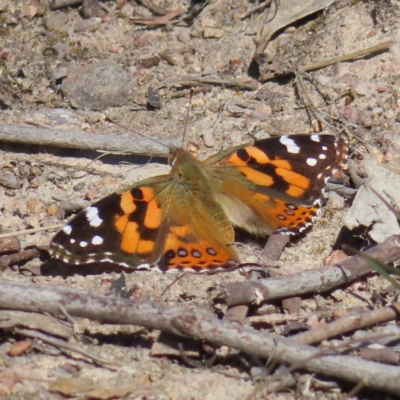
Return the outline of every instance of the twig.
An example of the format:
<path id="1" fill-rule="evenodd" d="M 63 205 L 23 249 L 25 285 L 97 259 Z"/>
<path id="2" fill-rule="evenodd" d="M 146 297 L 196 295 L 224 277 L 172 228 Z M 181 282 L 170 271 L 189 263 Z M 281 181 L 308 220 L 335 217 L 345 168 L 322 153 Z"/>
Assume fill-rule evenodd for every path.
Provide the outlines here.
<path id="1" fill-rule="evenodd" d="M 71 149 L 90 150 L 103 150 L 113 152 L 130 152 L 131 154 L 164 157 L 168 153 L 167 149 L 174 145 L 178 145 L 178 141 L 164 140 L 158 140 L 163 144 L 158 144 L 148 139 L 137 137 L 126 137 L 115 135 L 108 135 L 76 130 L 60 130 L 44 128 L 15 126 L 9 125 L 0 125 L 0 142 L 5 142 L 18 143 L 24 145 L 29 145 L 52 146 Z"/>
<path id="2" fill-rule="evenodd" d="M 142 18 L 130 18 L 131 21 L 137 24 L 149 25 L 153 26 L 171 24 L 175 23 L 182 22 L 182 20 L 173 20 L 176 16 L 180 15 L 185 12 L 188 8 L 180 8 L 175 10 L 171 11 L 164 15 L 158 17 Z"/>
<path id="3" fill-rule="evenodd" d="M 340 318 L 335 321 L 317 328 L 292 336 L 291 339 L 297 342 L 307 344 L 315 344 L 327 339 L 346 333 L 373 325 L 376 325 L 396 319 L 400 318 L 400 303 L 396 303 L 389 307 L 383 307 L 375 310 L 371 310 L 357 315 L 351 315 Z"/>
<path id="4" fill-rule="evenodd" d="M 372 270 L 368 263 L 360 256 L 350 257 L 342 262 L 332 266 L 326 266 L 289 275 L 265 279 L 252 282 L 247 281 L 227 284 L 221 287 L 219 293 L 217 293 L 216 298 L 223 301 L 230 306 L 241 304 L 259 304 L 263 301 L 291 297 L 308 293 L 321 293 L 335 288 L 341 285 L 348 284 L 372 272 Z M 384 241 L 366 252 L 366 254 L 380 261 L 388 263 L 392 262 L 400 257 L 400 236 L 392 235 Z"/>
<path id="5" fill-rule="evenodd" d="M 49 9 L 52 10 L 57 10 L 57 9 L 69 6 L 77 5 L 82 4 L 84 0 L 52 0 L 50 4 L 49 5 Z"/>
<path id="6" fill-rule="evenodd" d="M 22 329 L 18 328 L 14 328 L 13 331 L 17 334 L 30 338 L 40 340 L 45 343 L 51 345 L 64 351 L 69 351 L 77 353 L 89 358 L 93 361 L 99 364 L 105 364 L 115 366 L 121 366 L 121 364 L 107 360 L 101 357 L 86 351 L 78 346 L 72 344 L 64 341 L 44 334 L 34 330 Z"/>
<path id="7" fill-rule="evenodd" d="M 272 0 L 265 0 L 267 1 L 263 2 L 255 7 L 251 9 L 242 15 L 241 18 L 242 20 L 248 17 L 254 13 L 256 12 L 260 12 L 262 11 L 272 3 Z"/>
<path id="8" fill-rule="evenodd" d="M 177 98 L 182 97 L 189 96 L 191 91 L 193 91 L 193 93 L 205 93 L 213 91 L 211 86 L 201 86 L 196 88 L 191 89 L 178 91 L 174 93 L 171 94 L 171 98 Z"/>
<path id="9" fill-rule="evenodd" d="M 1 234 L 0 235 L 0 239 L 4 238 L 20 236 L 28 234 L 30 234 L 42 231 L 47 231 L 52 230 L 59 229 L 65 224 L 56 224 L 58 225 L 54 225 L 46 227 L 35 228 L 22 230 L 14 232 L 9 232 Z"/>
<path id="10" fill-rule="evenodd" d="M 7 268 L 9 265 L 33 259 L 39 256 L 40 252 L 36 249 L 29 249 L 14 254 L 6 255 L 0 257 L 0 270 Z"/>
<path id="11" fill-rule="evenodd" d="M 265 358 L 271 358 L 277 362 L 281 362 L 322 374 L 357 383 L 362 382 L 368 387 L 399 395 L 400 391 L 400 382 L 398 378 L 399 368 L 344 355 L 321 355 L 320 351 L 310 346 L 296 343 L 285 338 L 278 337 L 233 323 L 219 320 L 213 316 L 202 311 L 169 306 L 164 304 L 153 302 L 137 302 L 125 299 L 96 296 L 86 292 L 77 291 L 61 287 L 34 286 L 30 283 L 17 283 L 0 279 L 0 303 L 3 308 L 45 312 L 55 315 L 59 315 L 59 305 L 62 304 L 71 316 L 89 318 L 108 323 L 129 324 L 139 325 L 151 329 L 158 329 L 180 336 L 193 337 L 218 345 L 224 344 L 255 356 Z"/>
<path id="12" fill-rule="evenodd" d="M 320 69 L 340 62 L 344 62 L 349 61 L 368 56 L 375 53 L 379 53 L 388 50 L 393 43 L 392 41 L 387 41 L 377 45 L 345 55 L 336 57 L 326 60 L 304 66 L 297 67 L 298 70 L 305 71 L 310 71 Z M 259 82 L 264 82 L 275 78 L 295 74 L 296 70 L 287 70 L 280 73 L 267 73 L 262 75 Z"/>
<path id="13" fill-rule="evenodd" d="M 250 78 L 227 79 L 223 79 L 207 77 L 186 76 L 186 77 L 168 79 L 164 81 L 160 82 L 158 88 L 176 86 L 194 86 L 200 84 L 206 84 L 218 86 L 230 87 L 234 87 L 239 89 L 248 90 L 256 90 L 259 88 L 260 84 L 256 81 Z"/>

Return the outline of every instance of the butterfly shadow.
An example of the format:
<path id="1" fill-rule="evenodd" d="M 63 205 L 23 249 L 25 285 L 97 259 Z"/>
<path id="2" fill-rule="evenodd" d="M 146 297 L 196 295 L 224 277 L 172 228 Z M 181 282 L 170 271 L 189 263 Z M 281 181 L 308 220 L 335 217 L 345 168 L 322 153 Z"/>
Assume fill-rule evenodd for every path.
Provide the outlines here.
<path id="1" fill-rule="evenodd" d="M 104 273 L 120 273 L 127 270 L 123 267 L 112 263 L 102 262 L 78 265 L 73 265 L 65 263 L 59 260 L 52 259 L 43 263 L 40 267 L 40 271 L 42 276 L 61 276 L 64 278 L 75 275 L 87 276 L 92 275 L 98 275 Z"/>

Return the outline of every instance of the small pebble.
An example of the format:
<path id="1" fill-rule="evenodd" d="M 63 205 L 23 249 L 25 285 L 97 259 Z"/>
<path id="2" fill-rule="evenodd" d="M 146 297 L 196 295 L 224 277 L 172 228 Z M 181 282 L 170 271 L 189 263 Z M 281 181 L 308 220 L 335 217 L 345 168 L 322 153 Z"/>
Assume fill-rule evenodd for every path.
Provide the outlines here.
<path id="1" fill-rule="evenodd" d="M 48 207 L 46 211 L 48 212 L 46 213 L 52 216 L 55 216 L 57 212 L 57 208 L 56 204 L 53 203 L 53 204 Z"/>
<path id="2" fill-rule="evenodd" d="M 81 20 L 74 25 L 74 32 L 78 33 L 81 32 L 94 32 L 98 30 L 101 25 L 101 18 L 91 18 L 89 19 Z"/>
<path id="3" fill-rule="evenodd" d="M 316 78 L 318 82 L 319 83 L 324 86 L 332 79 L 328 76 L 323 74 L 321 74 L 316 77 Z"/>
<path id="4" fill-rule="evenodd" d="M 27 209 L 29 210 L 30 214 L 35 214 L 40 213 L 40 212 L 45 210 L 45 206 L 43 202 L 37 198 L 32 198 L 28 200 L 27 205 Z"/>
<path id="5" fill-rule="evenodd" d="M 4 48 L 0 50 L 0 58 L 4 60 L 8 60 L 10 58 L 11 54 L 11 50 L 8 48 Z"/>
<path id="6" fill-rule="evenodd" d="M 359 82 L 361 83 L 357 83 L 354 88 L 355 93 L 361 96 L 365 96 L 367 95 L 369 90 L 368 89 L 368 85 L 364 82 Z"/>
<path id="7" fill-rule="evenodd" d="M 204 28 L 209 27 L 214 28 L 218 26 L 219 25 L 217 21 L 216 20 L 205 17 L 201 19 L 200 23 L 203 29 Z"/>
<path id="8" fill-rule="evenodd" d="M 16 342 L 11 346 L 11 347 L 7 353 L 9 356 L 13 357 L 22 355 L 28 351 L 31 347 L 32 346 L 31 342 L 24 340 Z"/>
<path id="9" fill-rule="evenodd" d="M 21 9 L 22 14 L 30 20 L 31 20 L 37 15 L 38 11 L 38 7 L 36 3 L 32 1 L 27 5 L 25 5 L 21 6 L 20 11 Z"/>
<path id="10" fill-rule="evenodd" d="M 385 118 L 389 120 L 389 119 L 393 119 L 394 117 L 394 112 L 393 110 L 389 110 L 385 112 L 384 113 Z"/>
<path id="11" fill-rule="evenodd" d="M 383 113 L 383 108 L 381 107 L 376 107 L 372 109 L 371 114 L 372 115 L 379 115 Z"/>
<path id="12" fill-rule="evenodd" d="M 185 44 L 190 42 L 191 38 L 190 35 L 190 31 L 187 29 L 181 29 L 178 34 L 177 37 L 178 41 Z"/>
<path id="13" fill-rule="evenodd" d="M 221 29 L 217 28 L 206 27 L 205 29 L 204 27 L 203 37 L 206 38 L 220 38 L 224 36 L 225 35 L 225 31 Z"/>
<path id="14" fill-rule="evenodd" d="M 141 60 L 140 63 L 143 68 L 151 68 L 158 65 L 160 62 L 161 61 L 159 57 L 157 56 L 153 56 L 155 57 L 152 57 L 144 59 Z"/>
<path id="15" fill-rule="evenodd" d="M 147 46 L 150 44 L 151 40 L 151 36 L 148 34 L 143 34 L 135 37 L 133 41 L 134 47 L 138 48 L 142 48 Z"/>
<path id="16" fill-rule="evenodd" d="M 342 114 L 344 118 L 346 118 L 347 121 L 353 123 L 358 123 L 359 121 L 359 117 L 360 111 L 355 107 L 351 105 L 345 107 Z"/>
<path id="17" fill-rule="evenodd" d="M 128 19 L 132 17 L 134 12 L 134 7 L 132 4 L 128 3 L 126 3 L 120 10 L 119 16 L 122 18 L 128 18 Z"/>
<path id="18" fill-rule="evenodd" d="M 259 115 L 259 116 L 266 117 L 270 117 L 272 114 L 272 109 L 269 105 L 265 104 L 262 104 L 256 108 L 255 113 Z"/>
<path id="19" fill-rule="evenodd" d="M 57 31 L 62 31 L 66 29 L 65 26 L 68 23 L 69 19 L 68 14 L 67 14 L 63 12 L 54 12 L 56 13 L 52 13 L 50 17 L 46 20 L 45 19 L 44 25 L 48 30 Z"/>
<path id="20" fill-rule="evenodd" d="M 101 5 L 99 1 L 97 0 L 84 0 L 84 1 L 81 7 L 81 11 L 80 12 L 83 18 L 88 19 L 95 17 L 100 17 L 103 12 L 102 11 Z"/>
<path id="21" fill-rule="evenodd" d="M 215 139 L 213 130 L 209 129 L 208 129 L 203 132 L 203 138 L 205 146 L 211 148 L 215 146 Z"/>
<path id="22" fill-rule="evenodd" d="M 335 192 L 331 191 L 333 192 L 329 192 L 328 197 L 328 203 L 330 208 L 333 209 L 337 210 L 344 209 L 345 203 L 345 199 L 341 196 Z"/>
<path id="23" fill-rule="evenodd" d="M 20 243 L 17 237 L 15 236 L 10 236 L 12 237 L 0 238 L 0 254 L 5 253 L 16 252 L 20 251 Z M 8 233 L 5 229 L 0 232 L 4 233 Z"/>

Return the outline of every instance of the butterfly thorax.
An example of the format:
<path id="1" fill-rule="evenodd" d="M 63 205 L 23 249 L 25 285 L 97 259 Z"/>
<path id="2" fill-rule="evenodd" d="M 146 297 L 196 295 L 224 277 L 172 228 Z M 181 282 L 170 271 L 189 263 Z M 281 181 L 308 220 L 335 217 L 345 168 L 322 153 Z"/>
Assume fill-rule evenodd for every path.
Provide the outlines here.
<path id="1" fill-rule="evenodd" d="M 207 173 L 207 171 L 202 162 L 198 160 L 190 153 L 183 149 L 175 149 L 170 158 L 170 163 L 172 167 L 170 174 L 182 185 L 188 190 L 195 192 L 200 192 L 208 196 L 212 195 L 212 191 L 210 179 Z"/>

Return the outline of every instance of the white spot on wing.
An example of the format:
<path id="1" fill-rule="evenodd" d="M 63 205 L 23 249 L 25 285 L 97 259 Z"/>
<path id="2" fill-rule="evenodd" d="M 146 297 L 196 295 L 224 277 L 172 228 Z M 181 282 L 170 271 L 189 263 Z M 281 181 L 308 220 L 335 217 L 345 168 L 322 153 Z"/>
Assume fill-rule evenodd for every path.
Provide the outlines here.
<path id="1" fill-rule="evenodd" d="M 70 235 L 72 231 L 72 227 L 69 225 L 65 225 L 62 229 L 62 230 L 65 234 Z"/>
<path id="2" fill-rule="evenodd" d="M 94 227 L 98 227 L 102 224 L 103 220 L 99 217 L 97 216 L 93 218 L 90 222 L 90 226 Z"/>
<path id="3" fill-rule="evenodd" d="M 311 136 L 311 140 L 315 142 L 320 142 L 320 136 L 317 134 L 312 134 Z"/>
<path id="4" fill-rule="evenodd" d="M 326 159 L 326 155 L 321 153 L 319 156 L 319 159 Z"/>
<path id="5" fill-rule="evenodd" d="M 88 243 L 84 241 L 82 241 L 79 243 L 80 247 L 86 247 Z"/>
<path id="6" fill-rule="evenodd" d="M 311 166 L 315 166 L 317 164 L 317 160 L 314 158 L 307 158 L 306 162 L 307 164 L 307 165 Z"/>
<path id="7" fill-rule="evenodd" d="M 282 136 L 280 139 L 280 143 L 286 146 L 288 152 L 292 154 L 299 154 L 300 150 L 300 147 L 296 144 L 294 140 L 286 136 Z"/>
<path id="8" fill-rule="evenodd" d="M 98 216 L 98 209 L 95 207 L 90 207 L 86 210 L 86 214 L 85 212 L 88 221 L 89 221 L 90 226 L 94 227 L 98 227 L 102 224 L 103 220 Z"/>
<path id="9" fill-rule="evenodd" d="M 75 239 L 71 238 L 70 241 L 71 244 L 74 244 L 75 243 Z"/>
<path id="10" fill-rule="evenodd" d="M 97 235 L 93 237 L 91 243 L 94 245 L 101 245 L 103 242 L 103 238 Z"/>
<path id="11" fill-rule="evenodd" d="M 325 151 L 329 150 L 328 149 L 328 147 L 326 146 L 322 146 L 322 150 Z"/>

